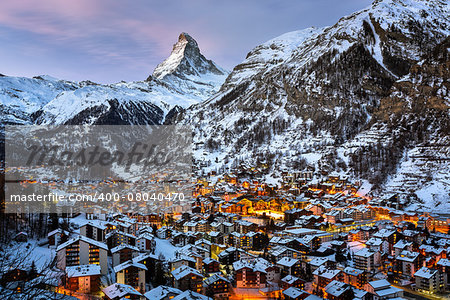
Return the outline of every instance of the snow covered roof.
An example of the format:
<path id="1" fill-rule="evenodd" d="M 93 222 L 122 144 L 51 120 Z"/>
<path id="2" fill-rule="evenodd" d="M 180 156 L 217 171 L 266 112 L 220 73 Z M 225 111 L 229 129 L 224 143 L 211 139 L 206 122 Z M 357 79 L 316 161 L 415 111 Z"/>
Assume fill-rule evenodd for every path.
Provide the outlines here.
<path id="1" fill-rule="evenodd" d="M 378 296 L 383 297 L 389 298 L 387 296 L 395 294 L 403 290 L 400 289 L 392 286 L 389 286 L 391 287 L 385 289 L 379 290 L 375 292 Z"/>
<path id="2" fill-rule="evenodd" d="M 387 280 L 383 279 L 379 280 L 369 282 L 369 283 L 374 289 L 375 290 L 382 288 L 387 288 L 391 286 L 391 285 Z"/>
<path id="3" fill-rule="evenodd" d="M 273 265 L 266 260 L 262 258 L 257 258 L 253 260 L 242 260 L 236 261 L 233 263 L 233 267 L 235 271 L 236 271 L 240 270 L 244 268 L 248 268 L 254 271 L 254 272 L 258 272 L 267 273 L 267 269 L 273 266 Z"/>
<path id="4" fill-rule="evenodd" d="M 230 281 L 224 277 L 220 275 L 216 274 L 213 274 L 213 275 L 205 279 L 203 282 L 206 285 L 210 285 L 219 280 L 222 280 L 228 283 L 230 283 Z"/>
<path id="5" fill-rule="evenodd" d="M 304 294 L 309 294 L 303 290 L 300 289 L 295 287 L 291 287 L 282 292 L 284 295 L 293 299 L 295 299 L 300 296 Z"/>
<path id="6" fill-rule="evenodd" d="M 382 229 L 380 230 L 376 233 L 375 232 L 374 237 L 385 238 L 389 237 L 390 236 L 395 233 L 395 230 Z"/>
<path id="7" fill-rule="evenodd" d="M 105 230 L 107 227 L 99 222 L 88 221 L 86 222 L 85 223 L 80 225 L 80 228 L 87 225 L 90 225 L 94 227 L 98 228 L 102 230 Z"/>
<path id="8" fill-rule="evenodd" d="M 313 275 L 316 275 L 325 278 L 329 279 L 333 279 L 336 276 L 342 271 L 338 270 L 334 270 L 328 269 L 324 266 L 321 266 L 313 272 Z"/>
<path id="9" fill-rule="evenodd" d="M 412 245 L 412 242 L 408 242 L 404 240 L 401 240 L 399 241 L 392 247 L 400 249 L 404 249 L 404 248 Z"/>
<path id="10" fill-rule="evenodd" d="M 414 261 L 419 255 L 419 253 L 417 252 L 413 252 L 405 250 L 404 250 L 395 258 L 398 260 L 409 262 L 414 262 Z"/>
<path id="11" fill-rule="evenodd" d="M 135 251 L 139 251 L 140 250 L 136 247 L 128 244 L 121 244 L 111 249 L 111 253 L 113 253 L 113 254 L 121 250 L 126 249 L 130 249 Z"/>
<path id="12" fill-rule="evenodd" d="M 92 245 L 96 246 L 103 249 L 108 250 L 108 246 L 104 243 L 97 241 L 81 235 L 79 235 L 75 237 L 58 246 L 56 250 L 57 251 L 59 251 L 76 242 L 81 241 L 85 242 Z"/>
<path id="13" fill-rule="evenodd" d="M 441 266 L 450 267 L 450 261 L 449 259 L 441 258 L 437 263 L 437 265 Z"/>
<path id="14" fill-rule="evenodd" d="M 364 257 L 369 257 L 375 254 L 376 253 L 367 248 L 364 248 L 354 254 L 355 256 Z"/>
<path id="15" fill-rule="evenodd" d="M 380 246 L 383 242 L 383 240 L 379 238 L 377 238 L 373 237 L 369 239 L 366 243 L 367 246 Z"/>
<path id="16" fill-rule="evenodd" d="M 144 294 L 145 297 L 150 300 L 159 300 L 169 298 L 170 295 L 174 296 L 175 295 L 179 295 L 183 293 L 181 290 L 172 287 L 166 286 L 159 286 Z"/>
<path id="17" fill-rule="evenodd" d="M 346 267 L 343 271 L 345 273 L 350 275 L 357 276 L 364 273 L 364 270 L 362 270 L 350 267 Z"/>
<path id="18" fill-rule="evenodd" d="M 203 260 L 203 264 L 207 264 L 206 265 L 214 262 L 218 262 L 218 261 L 209 257 L 208 257 Z"/>
<path id="19" fill-rule="evenodd" d="M 281 279 L 281 281 L 286 283 L 291 284 L 295 283 L 295 282 L 300 279 L 299 278 L 291 275 L 289 275 L 285 276 L 285 277 Z"/>
<path id="20" fill-rule="evenodd" d="M 101 269 L 100 265 L 94 264 L 87 264 L 89 265 L 84 265 L 72 266 L 66 267 L 65 272 L 66 270 L 67 275 L 69 278 L 78 277 L 90 276 L 99 275 L 101 274 Z"/>
<path id="21" fill-rule="evenodd" d="M 316 257 L 314 258 L 308 263 L 312 266 L 316 266 L 318 267 L 322 265 L 328 261 L 328 258 L 324 257 Z"/>
<path id="22" fill-rule="evenodd" d="M 343 282 L 335 280 L 334 280 L 328 284 L 325 288 L 326 293 L 335 297 L 340 297 L 346 290 L 350 288 L 351 287 L 347 284 Z"/>
<path id="23" fill-rule="evenodd" d="M 438 271 L 433 269 L 430 269 L 426 267 L 421 267 L 414 275 L 415 277 L 419 277 L 429 279 L 433 277 Z"/>
<path id="24" fill-rule="evenodd" d="M 300 261 L 298 260 L 293 258 L 287 257 L 282 257 L 276 264 L 283 266 L 290 267 L 291 267 L 298 263 Z"/>
<path id="25" fill-rule="evenodd" d="M 141 269 L 147 270 L 147 268 L 144 264 L 140 263 L 137 262 L 133 260 L 128 260 L 130 261 L 127 261 L 114 267 L 114 272 L 117 273 L 121 271 L 130 267 L 135 267 Z"/>
<path id="26" fill-rule="evenodd" d="M 111 285 L 102 290 L 103 292 L 108 298 L 113 299 L 120 298 L 124 297 L 128 295 L 133 295 L 142 296 L 142 294 L 137 291 L 132 287 L 129 285 L 117 283 L 115 283 Z"/>
<path id="27" fill-rule="evenodd" d="M 172 276 L 177 280 L 189 275 L 189 274 L 193 274 L 199 276 L 199 277 L 203 277 L 204 276 L 197 271 L 197 270 L 192 268 L 188 266 L 180 266 L 180 267 L 176 269 L 171 272 Z"/>

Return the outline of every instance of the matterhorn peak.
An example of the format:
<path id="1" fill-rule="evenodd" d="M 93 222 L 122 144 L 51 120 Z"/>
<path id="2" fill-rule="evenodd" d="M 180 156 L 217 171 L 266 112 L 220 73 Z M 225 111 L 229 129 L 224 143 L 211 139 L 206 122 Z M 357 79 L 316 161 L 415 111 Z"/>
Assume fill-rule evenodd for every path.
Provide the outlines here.
<path id="1" fill-rule="evenodd" d="M 171 75 L 184 79 L 191 79 L 191 77 L 199 77 L 206 74 L 211 73 L 215 75 L 224 75 L 228 73 L 218 66 L 212 61 L 205 58 L 201 53 L 197 42 L 188 33 L 182 32 L 179 36 L 178 40 L 174 45 L 170 56 L 155 68 L 152 76 L 161 80 L 165 79 Z"/>

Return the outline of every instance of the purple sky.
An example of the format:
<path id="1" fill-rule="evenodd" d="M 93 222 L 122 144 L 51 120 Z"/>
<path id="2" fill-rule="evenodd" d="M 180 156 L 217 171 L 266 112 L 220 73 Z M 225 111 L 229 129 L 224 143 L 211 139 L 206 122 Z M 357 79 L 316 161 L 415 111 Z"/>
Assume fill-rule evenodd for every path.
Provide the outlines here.
<path id="1" fill-rule="evenodd" d="M 180 32 L 186 31 L 198 42 L 203 54 L 223 67 L 230 69 L 243 60 L 248 52 L 255 46 L 283 33 L 312 26 L 320 27 L 334 24 L 339 18 L 370 5 L 371 0 L 286 0 L 282 1 L 246 0 L 209 1 L 205 0 L 176 1 L 159 1 L 139 0 L 127 1 L 105 0 L 85 0 L 63 1 L 59 0 L 19 1 L 0 1 L 0 73 L 13 76 L 33 76 L 41 74 L 48 74 L 59 78 L 78 81 L 87 79 L 102 83 L 108 83 L 120 81 L 143 80 L 152 72 L 156 65 L 167 57 Z"/>

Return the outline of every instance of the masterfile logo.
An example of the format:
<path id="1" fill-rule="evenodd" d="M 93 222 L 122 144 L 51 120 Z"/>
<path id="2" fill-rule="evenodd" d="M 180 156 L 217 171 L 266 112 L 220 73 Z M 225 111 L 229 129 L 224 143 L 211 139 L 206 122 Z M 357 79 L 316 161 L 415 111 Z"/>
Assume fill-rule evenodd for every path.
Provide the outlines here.
<path id="1" fill-rule="evenodd" d="M 112 203 L 119 204 L 124 201 L 131 202 L 155 201 L 180 199 L 190 195 L 189 188 L 192 164 L 192 134 L 190 128 L 178 126 L 104 126 L 100 125 L 60 126 L 6 126 L 5 134 L 6 196 L 7 210 L 13 212 L 21 211 L 48 212 L 55 204 L 68 203 L 72 206 L 88 207 L 95 204 L 111 207 Z M 175 197 L 172 195 L 184 195 Z"/>

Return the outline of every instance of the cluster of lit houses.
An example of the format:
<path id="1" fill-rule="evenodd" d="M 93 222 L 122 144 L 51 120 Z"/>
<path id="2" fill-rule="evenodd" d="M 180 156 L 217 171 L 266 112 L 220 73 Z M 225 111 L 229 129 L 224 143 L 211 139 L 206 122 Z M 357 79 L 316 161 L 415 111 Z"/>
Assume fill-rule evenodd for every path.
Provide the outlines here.
<path id="1" fill-rule="evenodd" d="M 340 176 L 328 176 L 323 180 L 312 180 L 312 173 L 283 174 L 281 187 L 262 182 L 254 169 L 247 169 L 235 175 L 213 176 L 198 180 L 189 210 L 174 208 L 170 216 L 159 213 L 143 215 L 139 214 L 88 214 L 86 223 L 81 225 L 77 233 L 67 234 L 60 229 L 48 233 L 49 247 L 55 247 L 57 255 L 56 265 L 64 274 L 59 291 L 97 295 L 107 299 L 223 299 L 236 299 L 258 297 L 293 299 L 401 299 L 406 292 L 426 294 L 447 293 L 450 288 L 450 247 L 449 220 L 441 217 L 415 212 L 404 212 L 395 195 L 380 199 L 373 199 L 356 194 L 359 186 Z M 167 252 L 157 241 L 168 240 L 175 251 L 171 257 L 157 256 L 157 252 Z M 162 266 L 167 279 L 165 283 L 153 284 L 157 264 Z"/>

